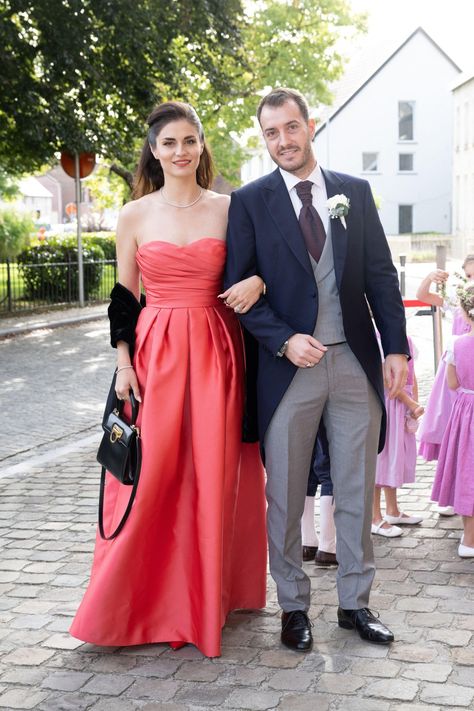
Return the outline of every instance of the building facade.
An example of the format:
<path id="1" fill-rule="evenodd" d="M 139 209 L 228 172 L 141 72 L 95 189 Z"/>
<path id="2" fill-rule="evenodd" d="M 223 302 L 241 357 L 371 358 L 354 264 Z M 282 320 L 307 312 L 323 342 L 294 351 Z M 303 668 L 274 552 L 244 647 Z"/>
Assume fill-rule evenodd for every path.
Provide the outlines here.
<path id="1" fill-rule="evenodd" d="M 453 183 L 453 227 L 454 241 L 453 248 L 456 257 L 463 258 L 467 253 L 474 254 L 474 74 L 467 76 L 463 76 L 455 85 L 453 90 L 454 110 Z"/>
<path id="2" fill-rule="evenodd" d="M 418 28 L 340 105 L 334 108 L 322 125 L 317 129 L 315 140 L 316 153 L 322 166 L 362 177 L 369 181 L 379 204 L 380 216 L 386 232 L 391 235 L 410 233 L 450 233 L 452 228 L 452 138 L 453 134 L 452 85 L 461 70 L 428 35 L 422 28 Z"/>

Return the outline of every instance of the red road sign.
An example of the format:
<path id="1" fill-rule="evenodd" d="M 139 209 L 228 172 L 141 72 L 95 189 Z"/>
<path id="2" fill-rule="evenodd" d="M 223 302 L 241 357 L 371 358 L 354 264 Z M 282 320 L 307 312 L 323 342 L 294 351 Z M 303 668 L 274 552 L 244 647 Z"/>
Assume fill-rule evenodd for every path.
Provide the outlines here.
<path id="1" fill-rule="evenodd" d="M 95 153 L 79 153 L 79 173 L 81 179 L 89 176 L 92 172 L 95 166 Z M 75 155 L 64 151 L 62 152 L 60 161 L 62 167 L 69 177 L 76 178 L 75 165 Z"/>

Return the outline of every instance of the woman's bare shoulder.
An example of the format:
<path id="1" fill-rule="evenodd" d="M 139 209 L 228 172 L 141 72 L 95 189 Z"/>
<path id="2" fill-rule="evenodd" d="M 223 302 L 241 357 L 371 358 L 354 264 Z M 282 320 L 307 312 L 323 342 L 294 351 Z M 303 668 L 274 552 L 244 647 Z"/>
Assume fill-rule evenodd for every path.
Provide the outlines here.
<path id="1" fill-rule="evenodd" d="M 216 208 L 220 210 L 225 214 L 227 214 L 229 208 L 230 202 L 230 196 L 225 194 L 217 193 L 208 189 L 206 192 L 207 199 L 212 205 L 214 210 Z"/>
<path id="2" fill-rule="evenodd" d="M 230 202 L 230 196 L 226 194 L 218 193 L 211 190 L 206 190 L 206 194 L 208 198 L 217 202 L 221 202 L 223 204 L 227 204 L 227 206 Z"/>
<path id="3" fill-rule="evenodd" d="M 150 193 L 143 196 L 139 198 L 133 199 L 128 202 L 121 207 L 119 215 L 130 216 L 134 215 L 140 212 L 145 208 L 153 204 L 156 198 L 154 193 Z"/>

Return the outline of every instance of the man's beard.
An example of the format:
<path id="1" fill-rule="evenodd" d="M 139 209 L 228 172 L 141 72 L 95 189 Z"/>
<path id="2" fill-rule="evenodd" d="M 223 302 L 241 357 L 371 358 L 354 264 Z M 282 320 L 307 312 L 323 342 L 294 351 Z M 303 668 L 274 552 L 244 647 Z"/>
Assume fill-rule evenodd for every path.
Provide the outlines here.
<path id="1" fill-rule="evenodd" d="M 300 161 L 296 164 L 290 164 L 290 166 L 286 166 L 281 159 L 280 155 L 272 156 L 275 163 L 281 168 L 286 171 L 290 173 L 295 173 L 299 171 L 303 168 L 310 165 L 313 162 L 314 158 L 312 151 L 311 146 L 306 146 L 303 150 Z"/>

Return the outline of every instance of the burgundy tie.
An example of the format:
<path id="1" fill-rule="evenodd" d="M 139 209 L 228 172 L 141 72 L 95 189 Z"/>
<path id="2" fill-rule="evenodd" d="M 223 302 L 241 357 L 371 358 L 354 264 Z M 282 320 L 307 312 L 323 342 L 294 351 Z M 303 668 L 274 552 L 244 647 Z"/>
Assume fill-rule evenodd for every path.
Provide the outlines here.
<path id="1" fill-rule="evenodd" d="M 302 203 L 302 207 L 299 216 L 299 223 L 305 242 L 307 250 L 317 263 L 319 261 L 323 250 L 326 237 L 324 226 L 320 217 L 312 202 L 312 181 L 302 181 L 296 184 L 296 191 Z"/>

